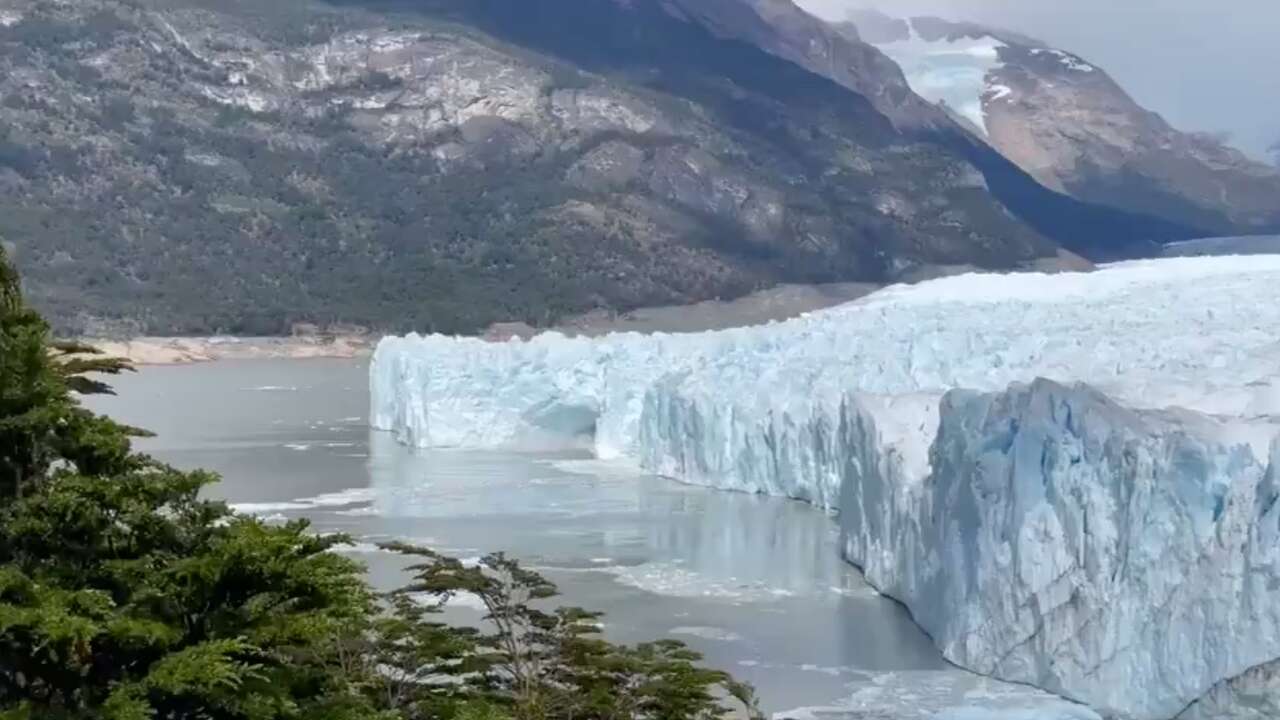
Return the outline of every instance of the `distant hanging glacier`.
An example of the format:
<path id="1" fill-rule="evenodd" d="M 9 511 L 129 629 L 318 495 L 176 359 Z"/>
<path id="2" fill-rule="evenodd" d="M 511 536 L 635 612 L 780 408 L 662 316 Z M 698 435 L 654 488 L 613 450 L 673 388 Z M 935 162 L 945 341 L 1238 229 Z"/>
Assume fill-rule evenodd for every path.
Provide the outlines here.
<path id="1" fill-rule="evenodd" d="M 615 335 L 590 340 L 551 335 L 505 343 L 435 336 L 384 339 L 371 367 L 372 423 L 414 446 L 493 447 L 586 443 L 602 457 L 631 461 L 656 473 L 715 487 L 790 496 L 840 510 L 846 555 L 883 591 L 903 601 L 952 661 L 1000 678 L 1037 684 L 1121 718 L 1208 717 L 1230 717 L 1236 691 L 1258 693 L 1257 673 L 1280 656 L 1280 509 L 1274 438 L 1280 433 L 1280 256 L 1169 259 L 1120 264 L 1087 274 L 969 275 L 885 290 L 856 302 L 768 326 L 683 335 Z"/>

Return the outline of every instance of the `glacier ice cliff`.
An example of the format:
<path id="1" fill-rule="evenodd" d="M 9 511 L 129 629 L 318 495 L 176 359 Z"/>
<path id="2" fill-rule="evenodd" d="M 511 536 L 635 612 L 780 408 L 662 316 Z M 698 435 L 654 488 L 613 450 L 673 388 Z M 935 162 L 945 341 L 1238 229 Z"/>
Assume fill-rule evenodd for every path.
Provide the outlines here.
<path id="1" fill-rule="evenodd" d="M 1260 456 L 1233 426 L 1187 410 L 1131 410 L 1086 386 L 1038 380 L 997 393 L 949 392 L 943 398 L 927 476 L 918 481 L 855 462 L 841 502 L 841 521 L 847 556 L 863 565 L 871 583 L 904 602 L 951 661 L 984 674 L 1030 683 L 1082 701 L 1106 714 L 1129 718 L 1172 718 L 1223 678 L 1233 678 L 1280 655 L 1280 519 L 1274 464 L 1280 449 Z"/>
<path id="2" fill-rule="evenodd" d="M 1230 717 L 1226 708 L 1263 707 L 1277 684 L 1264 670 L 1280 656 L 1280 515 L 1273 443 L 1280 407 L 1280 257 L 1166 259 L 1119 264 L 1089 274 L 962 276 L 885 290 L 846 305 L 767 326 L 684 335 L 616 335 L 590 340 L 547 334 L 526 342 L 412 336 L 381 341 L 371 367 L 372 423 L 412 446 L 480 447 L 585 442 L 601 457 L 630 460 L 656 473 L 710 486 L 788 496 L 839 510 L 846 556 L 880 589 L 903 602 L 951 660 L 982 673 L 1044 687 L 1123 719 Z"/>

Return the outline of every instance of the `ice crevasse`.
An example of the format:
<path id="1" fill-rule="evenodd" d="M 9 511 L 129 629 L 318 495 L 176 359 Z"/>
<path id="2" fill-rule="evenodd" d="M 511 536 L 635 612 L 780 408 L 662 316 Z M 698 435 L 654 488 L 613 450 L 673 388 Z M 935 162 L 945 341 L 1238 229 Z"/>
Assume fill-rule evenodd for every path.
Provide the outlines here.
<path id="1" fill-rule="evenodd" d="M 494 447 L 584 441 L 600 454 L 688 482 L 791 497 L 838 509 L 845 553 L 879 589 L 903 602 L 950 660 L 977 671 L 1050 689 L 1117 718 L 1270 717 L 1250 714 L 1280 693 L 1280 545 L 1276 437 L 1280 432 L 1280 256 L 1140 260 L 1081 274 L 966 275 L 887 289 L 855 302 L 767 326 L 682 335 L 617 334 L 591 340 L 549 334 L 505 344 L 442 336 L 386 338 L 378 347 L 371 367 L 372 423 L 411 446 Z"/>

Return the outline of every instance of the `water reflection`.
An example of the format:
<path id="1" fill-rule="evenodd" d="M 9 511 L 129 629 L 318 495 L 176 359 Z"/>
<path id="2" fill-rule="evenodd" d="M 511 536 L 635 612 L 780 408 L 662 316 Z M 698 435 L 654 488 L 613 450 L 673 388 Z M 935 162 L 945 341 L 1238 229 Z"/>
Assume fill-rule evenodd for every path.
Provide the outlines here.
<path id="1" fill-rule="evenodd" d="M 411 452 L 382 433 L 369 433 L 363 418 L 368 401 L 366 367 L 351 361 L 259 361 L 145 369 L 117 380 L 120 396 L 90 398 L 94 408 L 161 434 L 140 443 L 141 448 L 181 467 L 207 467 L 225 475 L 208 493 L 266 517 L 311 519 L 317 532 L 346 532 L 359 543 L 349 551 L 367 565 L 370 581 L 386 590 L 404 584 L 405 559 L 376 550 L 376 542 L 395 539 L 421 543 L 463 558 L 504 549 L 544 572 L 561 588 L 566 602 L 608 612 L 606 630 L 613 639 L 630 643 L 674 634 L 706 654 L 708 664 L 730 670 L 759 687 L 766 711 L 837 702 L 882 672 L 947 670 L 937 651 L 898 606 L 871 593 L 855 570 L 838 560 L 834 522 L 806 504 L 685 486 L 571 453 Z"/>
<path id="2" fill-rule="evenodd" d="M 804 504 L 742 494 L 708 491 L 637 473 L 623 467 L 583 461 L 583 455 L 532 456 L 520 453 L 436 451 L 412 451 L 394 442 L 387 434 L 375 432 L 369 436 L 369 472 L 375 515 L 392 520 L 420 519 L 450 526 L 463 523 L 485 529 L 485 549 L 507 546 L 532 551 L 542 562 L 566 569 L 597 569 L 649 565 L 653 582 L 660 582 L 663 567 L 716 582 L 762 587 L 775 594 L 871 593 L 857 573 L 837 560 L 835 525 L 824 513 Z"/>

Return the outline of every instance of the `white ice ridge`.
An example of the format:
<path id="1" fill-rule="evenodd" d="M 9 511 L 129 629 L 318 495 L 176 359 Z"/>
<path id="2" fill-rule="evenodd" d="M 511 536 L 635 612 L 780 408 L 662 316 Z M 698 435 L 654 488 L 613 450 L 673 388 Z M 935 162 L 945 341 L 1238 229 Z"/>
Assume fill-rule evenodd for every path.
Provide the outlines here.
<path id="1" fill-rule="evenodd" d="M 853 303 L 763 327 L 684 335 L 615 335 L 593 340 L 548 335 L 504 344 L 435 336 L 384 339 L 371 368 L 373 423 L 411 445 L 481 447 L 542 442 L 553 436 L 584 435 L 601 456 L 628 459 L 661 474 L 717 487 L 789 496 L 840 509 L 847 556 L 882 590 L 906 603 L 950 659 L 966 667 L 1055 690 L 1118 718 L 1165 719 L 1213 690 L 1216 708 L 1232 688 L 1260 685 L 1232 680 L 1280 656 L 1280 520 L 1271 508 L 1273 421 L 1280 411 L 1280 255 L 1241 258 L 1189 258 L 1125 263 L 1085 274 L 971 275 L 888 289 Z"/>

